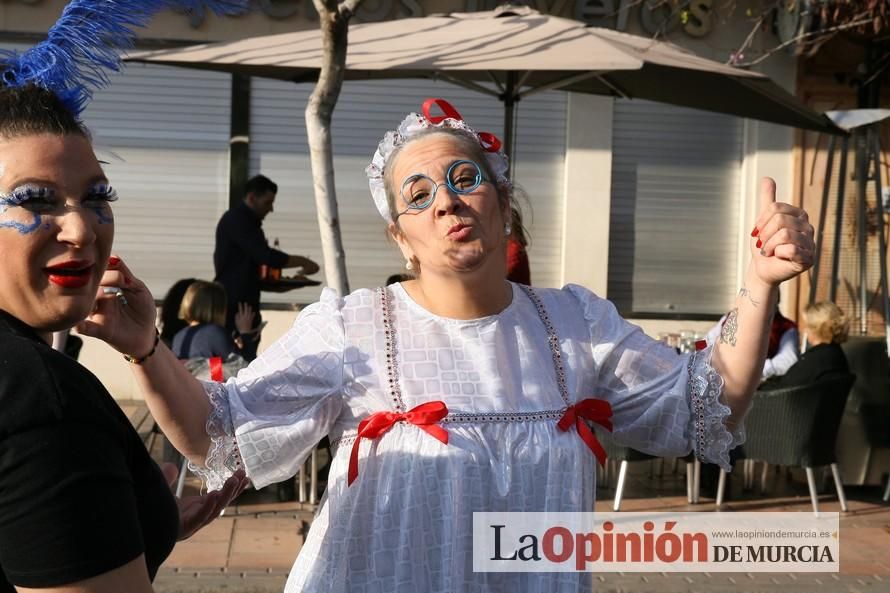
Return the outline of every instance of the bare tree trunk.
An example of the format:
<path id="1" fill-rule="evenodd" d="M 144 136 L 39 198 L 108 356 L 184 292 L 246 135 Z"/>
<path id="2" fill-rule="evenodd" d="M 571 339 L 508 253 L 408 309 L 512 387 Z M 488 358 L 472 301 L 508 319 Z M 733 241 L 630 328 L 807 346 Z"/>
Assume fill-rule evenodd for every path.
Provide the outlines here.
<path id="1" fill-rule="evenodd" d="M 339 4 L 334 0 L 313 0 L 319 15 L 319 24 L 322 32 L 324 53 L 319 78 L 307 106 L 305 115 L 317 212 L 327 284 L 338 291 L 341 296 L 348 294 L 349 288 L 345 262 L 345 257 L 340 230 L 334 176 L 331 134 L 330 128 L 332 116 L 343 83 L 348 39 L 348 22 L 362 0 L 346 0 Z"/>

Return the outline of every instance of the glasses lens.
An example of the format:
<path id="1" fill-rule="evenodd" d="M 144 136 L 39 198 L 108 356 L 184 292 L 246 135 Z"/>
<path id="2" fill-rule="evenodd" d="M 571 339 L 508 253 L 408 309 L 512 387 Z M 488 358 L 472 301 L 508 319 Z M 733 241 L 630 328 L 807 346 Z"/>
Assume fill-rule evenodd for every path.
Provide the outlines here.
<path id="1" fill-rule="evenodd" d="M 448 173 L 448 184 L 450 189 L 455 192 L 463 194 L 471 192 L 477 188 L 481 184 L 482 178 L 482 174 L 480 169 L 477 164 L 471 161 L 457 161 L 450 166 Z"/>
<path id="2" fill-rule="evenodd" d="M 430 206 L 434 200 L 438 186 L 432 179 L 422 174 L 415 174 L 405 179 L 401 189 L 401 196 L 408 208 L 414 210 L 421 210 Z M 460 160 L 453 163 L 448 169 L 446 184 L 450 191 L 456 194 L 468 194 L 477 189 L 483 180 L 482 173 L 478 165 L 472 161 Z"/>
<path id="3" fill-rule="evenodd" d="M 408 207 L 414 209 L 423 209 L 427 207 L 432 203 L 435 191 L 435 183 L 428 177 L 419 174 L 408 177 L 403 184 L 401 192 L 402 197 Z"/>

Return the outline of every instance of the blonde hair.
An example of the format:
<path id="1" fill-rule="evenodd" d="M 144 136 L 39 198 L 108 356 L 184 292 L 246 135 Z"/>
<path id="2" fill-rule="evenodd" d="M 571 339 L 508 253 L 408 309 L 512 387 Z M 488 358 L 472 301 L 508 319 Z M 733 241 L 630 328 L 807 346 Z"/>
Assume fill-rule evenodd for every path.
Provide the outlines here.
<path id="1" fill-rule="evenodd" d="M 803 312 L 804 320 L 809 334 L 815 336 L 824 342 L 841 343 L 847 340 L 849 329 L 849 320 L 842 310 L 833 302 L 822 301 L 810 304 L 806 306 Z"/>
<path id="2" fill-rule="evenodd" d="M 179 318 L 188 322 L 209 323 L 225 326 L 227 309 L 227 295 L 224 287 L 218 283 L 199 280 L 195 280 L 187 289 L 183 297 L 179 311 Z"/>

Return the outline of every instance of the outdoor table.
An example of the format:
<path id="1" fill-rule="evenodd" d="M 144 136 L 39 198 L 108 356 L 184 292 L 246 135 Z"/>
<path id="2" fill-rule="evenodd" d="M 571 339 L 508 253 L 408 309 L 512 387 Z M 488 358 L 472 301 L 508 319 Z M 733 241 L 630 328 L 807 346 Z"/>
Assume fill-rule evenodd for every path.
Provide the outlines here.
<path id="1" fill-rule="evenodd" d="M 287 292 L 296 289 L 321 285 L 320 281 L 313 280 L 303 276 L 296 276 L 292 277 L 283 277 L 277 280 L 264 280 L 260 282 L 260 287 L 262 291 L 280 293 Z"/>

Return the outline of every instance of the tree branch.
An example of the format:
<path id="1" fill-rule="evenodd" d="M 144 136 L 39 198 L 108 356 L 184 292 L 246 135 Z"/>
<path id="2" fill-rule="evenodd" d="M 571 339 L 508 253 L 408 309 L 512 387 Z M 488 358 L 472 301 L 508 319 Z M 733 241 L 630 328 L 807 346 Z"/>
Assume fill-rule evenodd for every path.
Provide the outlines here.
<path id="1" fill-rule="evenodd" d="M 360 4 L 364 0 L 345 0 L 340 2 L 338 6 L 338 11 L 341 17 L 348 19 L 352 17 Z"/>
<path id="2" fill-rule="evenodd" d="M 323 38 L 323 52 L 318 80 L 306 106 L 305 117 L 315 198 L 327 284 L 342 296 L 348 295 L 349 289 L 335 185 L 331 131 L 331 119 L 344 81 L 348 39 L 348 22 L 362 0 L 345 0 L 339 4 L 336 0 L 313 0 L 319 15 L 319 25 Z"/>
<path id="3" fill-rule="evenodd" d="M 761 13 L 748 35 L 736 52 L 733 52 L 727 62 L 727 64 L 737 66 L 740 58 L 745 50 L 750 47 L 757 33 L 760 29 L 767 16 L 769 11 Z"/>
<path id="4" fill-rule="evenodd" d="M 759 64 L 772 55 L 785 48 L 805 40 L 811 40 L 815 39 L 815 41 L 807 41 L 812 43 L 824 37 L 830 37 L 842 31 L 858 27 L 872 22 L 872 18 L 868 17 L 832 27 L 799 35 L 780 44 L 771 49 L 756 59 L 751 61 L 743 63 L 739 62 L 732 65 L 743 68 L 747 68 Z M 752 34 L 757 30 L 756 26 Z M 753 37 L 749 34 L 749 38 Z M 862 15 L 855 15 L 858 17 Z"/>

